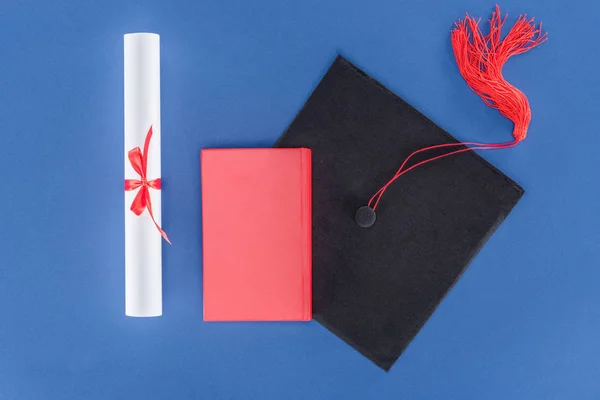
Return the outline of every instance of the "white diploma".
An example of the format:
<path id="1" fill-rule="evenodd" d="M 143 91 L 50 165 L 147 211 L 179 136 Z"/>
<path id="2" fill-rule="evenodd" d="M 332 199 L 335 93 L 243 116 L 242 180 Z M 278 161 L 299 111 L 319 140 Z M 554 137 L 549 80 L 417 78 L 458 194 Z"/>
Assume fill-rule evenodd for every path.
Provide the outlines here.
<path id="1" fill-rule="evenodd" d="M 160 74 L 160 39 L 157 34 L 147 33 L 133 33 L 124 35 L 124 135 L 125 157 L 124 169 L 125 181 L 125 275 L 126 315 L 138 317 L 162 316 L 162 262 L 161 195 L 160 187 L 161 167 Z"/>

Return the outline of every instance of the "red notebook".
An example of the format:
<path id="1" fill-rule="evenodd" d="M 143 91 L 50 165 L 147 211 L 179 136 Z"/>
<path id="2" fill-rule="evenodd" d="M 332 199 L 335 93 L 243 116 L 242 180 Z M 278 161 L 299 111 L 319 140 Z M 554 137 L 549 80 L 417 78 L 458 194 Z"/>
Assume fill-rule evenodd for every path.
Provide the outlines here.
<path id="1" fill-rule="evenodd" d="M 311 153 L 309 149 L 203 149 L 201 155 L 203 243 L 204 321 L 309 321 L 312 317 L 312 264 Z"/>

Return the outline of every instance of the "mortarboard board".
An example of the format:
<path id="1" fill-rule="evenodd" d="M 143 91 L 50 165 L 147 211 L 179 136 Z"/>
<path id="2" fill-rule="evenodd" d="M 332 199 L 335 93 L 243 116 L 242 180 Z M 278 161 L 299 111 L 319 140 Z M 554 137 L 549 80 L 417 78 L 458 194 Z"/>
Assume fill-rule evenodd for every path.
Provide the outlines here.
<path id="1" fill-rule="evenodd" d="M 422 114 L 339 55 L 275 147 L 306 147 L 312 149 L 313 159 L 313 318 L 387 371 L 422 327 L 477 253 L 525 192 L 520 186 L 480 156 L 471 151 L 424 165 L 405 175 L 388 188 L 377 209 L 377 220 L 373 224 L 374 213 L 367 212 L 363 219 L 358 211 L 397 170 L 399 163 L 416 150 L 440 144 L 453 144 L 453 149 L 468 149 Z M 427 156 L 443 154 L 444 149 L 433 149 Z M 414 163 L 424 159 L 415 156 Z"/>

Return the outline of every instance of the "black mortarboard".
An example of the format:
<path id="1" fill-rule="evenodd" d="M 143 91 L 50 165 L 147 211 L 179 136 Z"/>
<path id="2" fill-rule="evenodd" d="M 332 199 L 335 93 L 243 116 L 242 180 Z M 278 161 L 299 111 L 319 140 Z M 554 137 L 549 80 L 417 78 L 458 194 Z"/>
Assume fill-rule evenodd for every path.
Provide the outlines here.
<path id="1" fill-rule="evenodd" d="M 342 57 L 338 57 L 293 122 L 277 143 L 275 147 L 307 147 L 312 149 L 313 159 L 313 314 L 315 319 L 385 370 L 389 369 L 421 328 L 479 250 L 523 195 L 523 189 L 491 164 L 472 151 L 437 160 L 412 170 L 388 187 L 374 214 L 370 208 L 360 209 L 394 174 L 403 160 L 414 151 L 428 146 L 458 142 L 441 128 Z M 426 154 L 416 154 L 411 164 L 449 151 L 435 148 Z"/>

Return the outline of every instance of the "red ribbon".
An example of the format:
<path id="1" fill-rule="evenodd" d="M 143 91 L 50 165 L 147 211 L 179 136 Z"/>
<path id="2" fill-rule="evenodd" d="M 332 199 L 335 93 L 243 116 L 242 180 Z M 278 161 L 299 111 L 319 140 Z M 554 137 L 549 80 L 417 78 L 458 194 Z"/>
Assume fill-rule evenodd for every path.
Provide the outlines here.
<path id="1" fill-rule="evenodd" d="M 140 188 L 132 203 L 130 208 L 133 213 L 139 216 L 143 213 L 144 209 L 148 209 L 149 214 L 152 220 L 164 239 L 171 244 L 166 234 L 161 228 L 156 221 L 153 213 L 149 188 L 161 190 L 161 179 L 148 180 L 146 175 L 147 171 L 148 153 L 150 141 L 153 133 L 151 125 L 145 140 L 143 154 L 139 147 L 134 148 L 128 152 L 128 157 L 132 167 L 140 176 L 141 180 L 129 179 L 125 179 L 124 191 L 131 191 Z"/>

